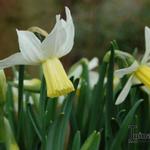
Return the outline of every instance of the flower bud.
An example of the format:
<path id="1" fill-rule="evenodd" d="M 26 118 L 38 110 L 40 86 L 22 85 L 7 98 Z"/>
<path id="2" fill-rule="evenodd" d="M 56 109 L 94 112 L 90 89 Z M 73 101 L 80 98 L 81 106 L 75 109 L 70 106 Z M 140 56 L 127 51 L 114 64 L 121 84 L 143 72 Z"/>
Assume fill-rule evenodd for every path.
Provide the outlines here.
<path id="1" fill-rule="evenodd" d="M 27 90 L 33 92 L 39 92 L 40 90 L 41 84 L 41 80 L 37 79 L 38 78 L 34 78 L 32 79 L 24 80 L 24 90 Z M 14 86 L 18 87 L 18 80 L 17 80 L 15 81 L 14 82 Z"/>
<path id="2" fill-rule="evenodd" d="M 24 89 L 27 90 L 36 92 L 40 91 L 41 84 L 41 80 L 40 80 L 36 78 L 28 80 L 24 80 Z"/>

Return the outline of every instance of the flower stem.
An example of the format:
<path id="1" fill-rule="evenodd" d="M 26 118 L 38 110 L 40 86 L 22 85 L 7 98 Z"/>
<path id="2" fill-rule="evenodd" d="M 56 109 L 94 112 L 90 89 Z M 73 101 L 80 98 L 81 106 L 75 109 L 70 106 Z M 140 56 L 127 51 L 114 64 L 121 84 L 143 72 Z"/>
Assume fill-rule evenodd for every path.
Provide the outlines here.
<path id="1" fill-rule="evenodd" d="M 21 65 L 19 67 L 19 79 L 18 94 L 18 127 L 17 136 L 17 140 L 19 141 L 19 145 L 21 141 L 21 132 L 22 122 L 23 116 L 22 118 L 23 112 L 23 87 L 24 73 L 24 67 L 25 66 Z"/>

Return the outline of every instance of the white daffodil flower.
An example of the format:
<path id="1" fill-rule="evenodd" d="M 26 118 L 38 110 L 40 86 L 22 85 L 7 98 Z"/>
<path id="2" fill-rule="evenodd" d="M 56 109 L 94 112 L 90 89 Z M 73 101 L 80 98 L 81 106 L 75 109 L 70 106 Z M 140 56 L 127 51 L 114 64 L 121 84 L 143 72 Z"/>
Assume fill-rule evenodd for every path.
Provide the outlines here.
<path id="1" fill-rule="evenodd" d="M 7 58 L 0 61 L 0 69 L 2 69 L 15 65 L 37 65 L 42 64 L 42 66 L 47 86 L 47 93 L 48 97 L 56 97 L 62 95 L 64 95 L 74 90 L 74 88 L 70 80 L 69 80 L 59 59 L 70 52 L 73 46 L 74 42 L 74 26 L 70 11 L 68 7 L 65 7 L 66 16 L 66 20 L 64 20 L 59 16 L 61 15 L 56 15 L 56 23 L 54 27 L 47 37 L 41 42 L 35 35 L 35 34 L 29 31 L 21 31 L 17 30 L 18 39 L 19 43 L 19 47 L 21 52 L 13 54 Z"/>
<path id="2" fill-rule="evenodd" d="M 90 60 L 91 61 L 86 60 L 88 63 L 89 77 L 90 87 L 93 88 L 97 82 L 99 77 L 98 73 L 95 71 L 91 71 L 94 69 L 98 66 L 99 61 L 97 57 L 94 57 L 94 58 Z M 69 77 L 72 77 L 73 75 L 74 79 L 80 78 L 83 71 L 83 68 L 82 63 L 83 59 L 81 59 L 81 60 L 72 66 L 69 72 Z M 80 87 L 80 82 L 79 85 L 78 87 Z"/>
<path id="3" fill-rule="evenodd" d="M 133 82 L 135 79 L 139 81 L 145 85 L 146 87 L 150 88 L 150 66 L 149 68 L 150 62 L 150 29 L 147 27 L 145 27 L 145 40 L 146 48 L 143 58 L 142 58 L 140 63 L 139 64 L 136 60 L 130 67 L 118 70 L 115 71 L 115 75 L 121 78 L 125 75 L 130 74 L 131 74 L 128 80 L 123 89 L 119 95 L 117 99 L 115 104 L 117 105 L 123 102 L 126 98 L 129 92 L 131 87 L 134 82 Z"/>

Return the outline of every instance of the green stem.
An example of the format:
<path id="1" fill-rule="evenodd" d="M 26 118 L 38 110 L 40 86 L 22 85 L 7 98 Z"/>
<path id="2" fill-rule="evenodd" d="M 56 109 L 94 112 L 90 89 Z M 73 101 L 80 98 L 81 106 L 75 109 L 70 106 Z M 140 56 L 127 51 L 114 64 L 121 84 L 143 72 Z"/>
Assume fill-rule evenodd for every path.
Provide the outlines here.
<path id="1" fill-rule="evenodd" d="M 19 117 L 20 113 L 23 109 L 23 87 L 24 73 L 24 67 L 22 64 L 19 68 L 19 84 L 18 93 L 19 91 L 18 96 L 18 115 Z"/>
<path id="2" fill-rule="evenodd" d="M 19 144 L 21 141 L 21 133 L 22 121 L 23 117 L 22 119 L 23 111 L 23 87 L 24 73 L 24 67 L 25 66 L 21 65 L 19 67 L 19 79 L 18 94 L 18 127 L 17 136 L 17 140 L 20 141 Z"/>
<path id="3" fill-rule="evenodd" d="M 106 86 L 106 94 L 105 109 L 105 116 L 106 114 L 105 121 L 105 136 L 106 150 L 108 150 L 112 141 L 113 137 L 112 132 L 111 120 L 113 115 L 113 108 L 112 110 L 113 106 L 113 80 L 114 64 L 114 50 L 112 45 L 111 47 L 110 54 L 110 58 L 108 64 L 109 64 L 107 78 L 108 80 Z"/>
<path id="4" fill-rule="evenodd" d="M 41 90 L 40 95 L 40 104 L 39 102 L 40 107 L 39 105 L 40 111 L 40 116 L 41 124 L 41 128 L 43 132 L 43 135 L 45 135 L 46 133 L 46 124 L 45 117 L 45 113 L 47 102 L 47 95 L 46 84 L 44 76 L 42 78 Z M 45 137 L 43 136 L 42 142 L 43 148 L 45 147 Z"/>

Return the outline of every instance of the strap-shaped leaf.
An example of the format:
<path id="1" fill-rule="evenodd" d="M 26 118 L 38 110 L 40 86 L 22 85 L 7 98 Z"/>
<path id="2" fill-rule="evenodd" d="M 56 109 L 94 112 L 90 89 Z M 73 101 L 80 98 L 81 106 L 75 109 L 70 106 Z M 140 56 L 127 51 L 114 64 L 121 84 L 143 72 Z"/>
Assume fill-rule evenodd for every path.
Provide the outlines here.
<path id="1" fill-rule="evenodd" d="M 72 150 L 80 150 L 80 131 L 77 131 L 74 137 L 72 146 Z"/>
<path id="2" fill-rule="evenodd" d="M 121 147 L 121 144 L 126 137 L 126 136 L 128 132 L 128 127 L 130 124 L 132 120 L 137 109 L 140 105 L 143 100 L 140 100 L 136 102 L 132 108 L 128 113 L 123 121 L 117 134 L 113 141 L 112 145 L 111 146 L 110 150 L 116 150 Z"/>
<path id="3" fill-rule="evenodd" d="M 81 148 L 81 150 L 98 150 L 99 149 L 100 137 L 100 133 L 95 131 L 87 138 L 87 139 Z"/>

